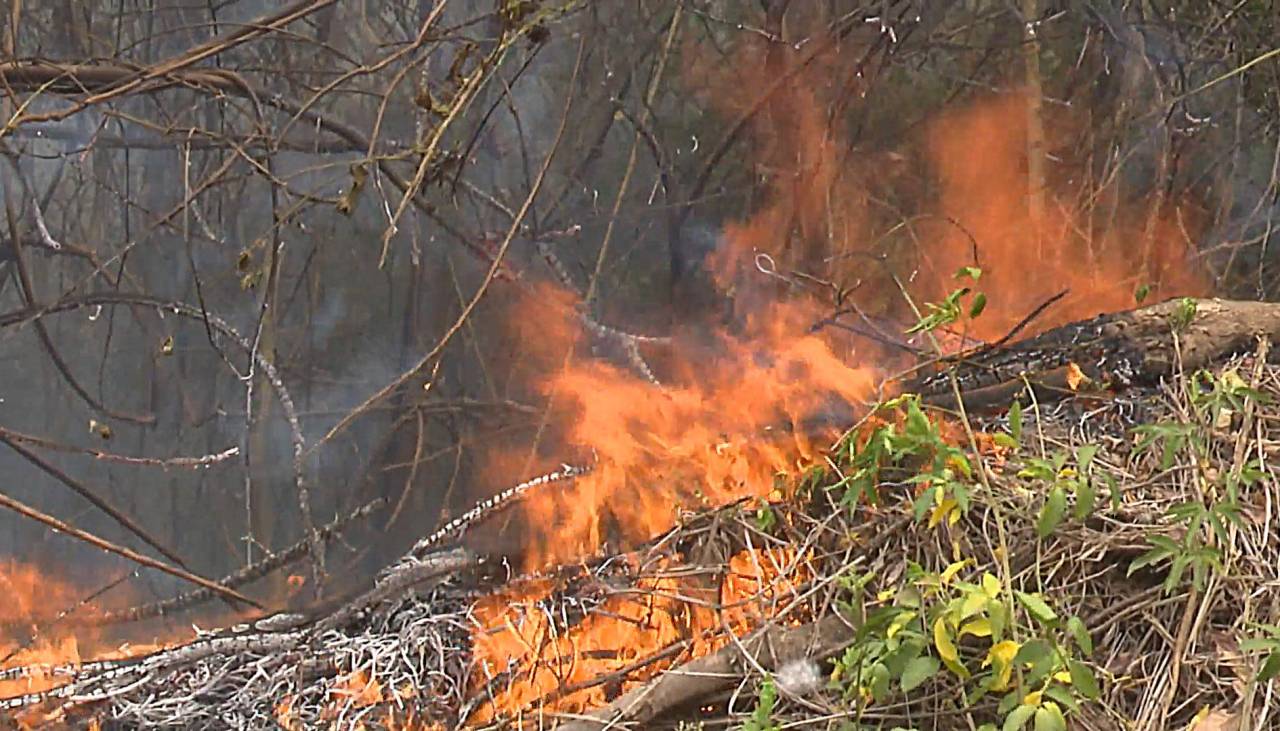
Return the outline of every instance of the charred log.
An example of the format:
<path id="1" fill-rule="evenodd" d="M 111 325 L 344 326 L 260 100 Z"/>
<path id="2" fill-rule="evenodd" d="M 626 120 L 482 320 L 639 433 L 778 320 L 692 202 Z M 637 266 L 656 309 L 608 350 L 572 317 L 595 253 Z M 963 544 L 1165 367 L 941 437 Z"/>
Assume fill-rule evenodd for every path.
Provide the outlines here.
<path id="1" fill-rule="evenodd" d="M 1221 359 L 1250 350 L 1258 337 L 1280 338 L 1280 304 L 1256 302 L 1182 298 L 1130 311 L 1106 314 L 1087 320 L 1068 324 L 1006 346 L 975 350 L 937 362 L 927 373 L 905 383 L 903 390 L 920 394 L 924 403 L 944 409 L 957 410 L 957 389 L 967 412 L 987 412 L 1007 408 L 1013 400 L 1031 390 L 1039 401 L 1051 401 L 1078 394 L 1082 385 L 1117 390 L 1135 386 L 1155 385 L 1179 371 L 1191 372 Z"/>

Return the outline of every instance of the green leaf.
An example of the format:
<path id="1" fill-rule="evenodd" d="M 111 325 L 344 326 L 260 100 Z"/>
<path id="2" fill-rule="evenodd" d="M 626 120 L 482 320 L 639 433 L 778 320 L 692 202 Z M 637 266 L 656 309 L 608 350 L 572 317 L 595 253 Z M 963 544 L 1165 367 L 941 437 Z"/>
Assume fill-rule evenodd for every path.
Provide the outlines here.
<path id="1" fill-rule="evenodd" d="M 1015 449 L 1020 445 L 1011 435 L 999 432 L 992 437 L 995 444 L 1006 449 Z"/>
<path id="2" fill-rule="evenodd" d="M 1225 525 L 1222 519 L 1223 513 L 1219 512 L 1216 505 L 1215 509 L 1208 514 L 1207 519 L 1211 528 L 1220 544 L 1225 545 L 1230 542 Z"/>
<path id="3" fill-rule="evenodd" d="M 975 266 L 965 266 L 958 270 L 955 276 L 956 279 L 967 277 L 976 282 L 982 276 L 982 269 Z"/>
<path id="4" fill-rule="evenodd" d="M 1264 662 L 1258 674 L 1258 678 L 1259 682 L 1264 683 L 1268 682 L 1280 674 L 1280 650 L 1276 650 L 1271 653 Z"/>
<path id="5" fill-rule="evenodd" d="M 1071 660 L 1068 664 L 1068 670 L 1071 678 L 1072 684 L 1083 697 L 1090 700 L 1096 700 L 1100 694 L 1099 687 L 1091 669 L 1081 662 Z"/>
<path id="6" fill-rule="evenodd" d="M 981 578 L 981 583 L 982 591 L 990 598 L 996 598 L 999 594 L 1001 590 L 1001 584 L 998 578 L 987 571 Z"/>
<path id="7" fill-rule="evenodd" d="M 1058 655 L 1053 644 L 1044 639 L 1034 639 L 1022 645 L 1015 656 L 1014 661 L 1014 666 L 1030 665 L 1022 677 L 1022 688 L 1028 688 L 1040 686 L 1057 667 Z"/>
<path id="8" fill-rule="evenodd" d="M 1023 694 L 1016 690 L 1006 694 L 1001 700 L 997 708 L 998 715 L 1008 715 L 1014 708 L 1020 704 Z"/>
<path id="9" fill-rule="evenodd" d="M 1060 487 L 1055 487 L 1050 493 L 1041 512 L 1037 524 L 1037 535 L 1042 539 L 1046 538 L 1053 533 L 1060 524 L 1065 514 L 1067 500 L 1065 491 Z"/>
<path id="10" fill-rule="evenodd" d="M 919 495 L 913 504 L 913 512 L 916 522 L 921 522 L 929 511 L 935 504 L 936 498 L 939 488 L 935 486 L 927 489 Z"/>
<path id="11" fill-rule="evenodd" d="M 1148 551 L 1137 558 L 1131 563 L 1127 572 L 1126 576 L 1130 576 L 1139 570 L 1148 566 L 1165 561 L 1170 558 L 1176 553 L 1176 549 L 1172 550 L 1165 547 L 1157 546 Z"/>
<path id="12" fill-rule="evenodd" d="M 1119 484 L 1113 475 L 1104 473 L 1103 478 L 1108 485 L 1109 491 L 1109 499 L 1113 510 L 1118 511 L 1123 507 L 1122 503 Z"/>
<path id="13" fill-rule="evenodd" d="M 1011 712 L 1006 718 L 1001 731 L 1018 731 L 1035 715 L 1037 708 L 1033 706 L 1020 705 Z"/>
<path id="14" fill-rule="evenodd" d="M 1080 447 L 1077 451 L 1077 462 L 1082 473 L 1088 471 L 1098 450 L 1097 445 L 1087 444 Z"/>
<path id="15" fill-rule="evenodd" d="M 1010 433 L 1012 437 L 1016 442 L 1020 442 L 1023 428 L 1022 407 L 1019 401 L 1015 400 L 1011 405 L 1008 416 L 1009 420 Z"/>
<path id="16" fill-rule="evenodd" d="M 1150 293 L 1151 287 L 1149 284 L 1143 284 L 1136 289 L 1134 296 L 1136 304 L 1141 304 L 1146 300 Z"/>
<path id="17" fill-rule="evenodd" d="M 931 655 L 917 657 L 907 664 L 900 679 L 901 688 L 905 692 L 910 692 L 924 683 L 936 674 L 940 668 L 940 662 Z"/>
<path id="18" fill-rule="evenodd" d="M 1067 629 L 1071 634 L 1077 646 L 1085 656 L 1091 655 L 1093 650 L 1093 645 L 1090 633 L 1080 618 L 1076 616 L 1071 616 L 1067 622 Z"/>
<path id="19" fill-rule="evenodd" d="M 1077 520 L 1083 520 L 1093 513 L 1096 502 L 1096 494 L 1091 480 L 1087 478 L 1081 480 L 1077 486 L 1076 495 L 1076 503 L 1074 511 L 1074 515 Z"/>
<path id="20" fill-rule="evenodd" d="M 1183 574 L 1192 561 L 1192 557 L 1186 554 L 1182 554 L 1174 557 L 1170 565 L 1169 573 L 1163 585 L 1166 593 L 1172 593 L 1180 582 Z"/>
<path id="21" fill-rule="evenodd" d="M 1183 297 L 1178 302 L 1170 318 L 1173 329 L 1181 331 L 1191 324 L 1195 317 L 1197 310 L 1197 303 L 1195 299 L 1190 297 Z"/>
<path id="22" fill-rule="evenodd" d="M 1015 591 L 1015 596 L 1022 605 L 1036 621 L 1043 625 L 1049 625 L 1057 620 L 1058 616 L 1046 602 L 1039 595 Z"/>
<path id="23" fill-rule="evenodd" d="M 1050 701 L 1044 703 L 1035 713 L 1033 727 L 1035 731 L 1066 731 L 1066 720 L 1057 704 Z"/>
<path id="24" fill-rule="evenodd" d="M 873 699 L 878 703 L 882 703 L 888 700 L 890 696 L 890 685 L 891 677 L 889 669 L 883 663 L 877 663 L 871 670 L 871 675 L 869 684 Z"/>
<path id="25" fill-rule="evenodd" d="M 1280 650 L 1280 645 L 1275 639 L 1258 637 L 1243 639 L 1238 646 L 1241 651 L 1248 653 L 1255 653 L 1261 651 L 1267 651 Z"/>
<path id="26" fill-rule="evenodd" d="M 971 502 L 968 488 L 962 483 L 952 483 L 952 494 L 961 513 L 967 515 Z"/>
<path id="27" fill-rule="evenodd" d="M 1044 691 L 1044 695 L 1050 698 L 1072 712 L 1078 712 L 1080 708 L 1079 704 L 1068 689 L 1064 686 L 1055 684 Z"/>
<path id="28" fill-rule="evenodd" d="M 1042 663 L 1053 655 L 1053 646 L 1044 639 L 1035 639 L 1027 642 L 1020 647 L 1013 660 L 1014 665 L 1029 664 L 1033 665 Z"/>
<path id="29" fill-rule="evenodd" d="M 1004 603 L 993 599 L 988 604 L 987 613 L 990 621 L 992 632 L 992 639 L 996 642 L 1003 640 L 1005 628 L 1008 626 L 1008 609 Z"/>
<path id="30" fill-rule="evenodd" d="M 984 310 L 987 304 L 987 298 L 985 294 L 979 291 L 974 297 L 971 303 L 969 315 L 972 320 L 979 317 Z"/>

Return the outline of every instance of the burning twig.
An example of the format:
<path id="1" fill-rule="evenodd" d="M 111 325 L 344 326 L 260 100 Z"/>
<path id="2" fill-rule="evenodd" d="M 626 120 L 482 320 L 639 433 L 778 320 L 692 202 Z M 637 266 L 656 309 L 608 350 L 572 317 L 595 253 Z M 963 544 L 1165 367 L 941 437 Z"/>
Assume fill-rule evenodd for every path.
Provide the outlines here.
<path id="1" fill-rule="evenodd" d="M 1030 313 L 1011 328 L 1008 333 L 989 345 L 987 349 L 999 348 L 1010 342 L 1032 322 L 1051 306 L 1067 295 L 1071 290 L 1064 289 L 1049 298 L 1039 305 Z"/>
<path id="2" fill-rule="evenodd" d="M 477 504 L 449 522 L 436 531 L 417 542 L 410 552 L 409 556 L 420 556 L 446 539 L 462 533 L 468 528 L 507 506 L 530 490 L 543 485 L 575 478 L 590 471 L 590 467 L 581 467 L 565 464 L 559 470 L 536 477 L 508 488 Z"/>
<path id="3" fill-rule="evenodd" d="M 290 699 L 289 710 L 310 725 L 329 713 L 348 711 L 353 699 L 333 701 L 336 673 L 354 674 L 372 665 L 393 678 L 395 691 L 408 684 L 423 694 L 423 705 L 440 713 L 461 703 L 460 671 L 468 655 L 463 643 L 469 632 L 466 609 L 446 593 L 436 592 L 425 602 L 402 596 L 412 586 L 474 565 L 478 558 L 461 548 L 405 562 L 386 572 L 374 589 L 331 614 L 314 621 L 306 615 L 289 614 L 272 616 L 176 647 L 124 661 L 85 664 L 78 672 L 63 668 L 57 675 L 70 675 L 73 681 L 48 691 L 25 694 L 0 701 L 0 709 L 17 709 L 60 698 L 65 701 L 57 713 L 62 715 L 87 704 L 109 700 L 117 706 L 116 717 L 146 726 L 187 725 L 214 718 L 233 728 L 262 727 L 276 721 L 281 700 Z M 129 695 L 162 679 L 171 691 L 166 698 L 131 699 Z M 211 703 L 215 697 L 223 700 L 225 707 Z M 300 672 L 286 671 L 293 664 Z"/>
<path id="4" fill-rule="evenodd" d="M 1176 365 L 1193 370 L 1211 362 L 1251 349 L 1258 334 L 1280 339 L 1280 306 L 1270 303 L 1205 300 L 1171 300 L 1132 311 L 1104 315 L 1064 326 L 1006 347 L 987 349 L 944 361 L 945 366 L 909 384 L 907 390 L 920 393 L 927 402 L 944 408 L 955 404 L 949 367 L 953 365 L 966 408 L 969 412 L 1005 408 L 1028 382 L 1047 401 L 1073 394 L 1083 380 L 1122 386 L 1152 384 L 1173 374 Z M 1177 322 L 1178 312 L 1191 311 L 1193 320 L 1180 326 Z"/>

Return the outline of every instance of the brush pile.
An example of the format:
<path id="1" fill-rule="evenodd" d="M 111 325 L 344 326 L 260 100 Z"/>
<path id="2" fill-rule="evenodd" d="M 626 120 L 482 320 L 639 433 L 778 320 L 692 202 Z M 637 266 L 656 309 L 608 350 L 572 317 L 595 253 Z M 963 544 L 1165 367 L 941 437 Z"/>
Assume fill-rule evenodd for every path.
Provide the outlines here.
<path id="1" fill-rule="evenodd" d="M 921 397 L 905 396 L 871 410 L 818 462 L 793 475 L 775 501 L 749 501 L 681 515 L 678 525 L 646 544 L 528 576 L 462 546 L 440 551 L 438 535 L 381 575 L 372 590 L 318 613 L 276 615 L 128 661 L 15 671 L 56 677 L 58 688 L 5 702 L 21 718 L 119 727 L 284 728 L 515 728 L 909 728 L 1256 729 L 1276 727 L 1280 712 L 1273 676 L 1280 672 L 1280 481 L 1272 458 L 1280 447 L 1280 367 L 1267 360 L 1276 327 L 1216 325 L 1224 303 L 1157 305 L 1168 347 L 1129 348 L 1124 388 L 1098 383 L 1107 370 L 1074 355 L 1052 360 L 1069 377 L 1056 387 L 1022 369 L 1013 409 L 967 411 L 963 368 L 919 381 Z M 1103 329 L 1074 326 L 1074 343 L 1114 364 L 1116 350 L 1097 348 Z M 551 491 L 578 472 L 568 469 L 531 487 Z M 1229 332 L 1224 345 L 1209 347 L 1204 333 Z M 1280 316 L 1248 305 L 1255 318 Z"/>

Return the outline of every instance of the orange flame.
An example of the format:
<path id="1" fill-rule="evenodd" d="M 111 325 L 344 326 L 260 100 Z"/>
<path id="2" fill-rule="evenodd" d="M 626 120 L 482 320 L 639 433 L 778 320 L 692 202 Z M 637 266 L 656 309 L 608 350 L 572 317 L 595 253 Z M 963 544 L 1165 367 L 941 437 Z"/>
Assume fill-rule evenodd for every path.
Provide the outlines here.
<path id="1" fill-rule="evenodd" d="M 672 574 L 643 577 L 634 587 L 608 597 L 601 607 L 570 628 L 554 628 L 549 614 L 540 604 L 556 587 L 546 580 L 510 587 L 479 602 L 475 615 L 482 628 L 474 636 L 474 651 L 481 670 L 479 682 L 509 671 L 511 681 L 500 684 L 495 705 L 482 707 L 471 720 L 479 724 L 492 720 L 496 711 L 514 715 L 525 709 L 578 712 L 604 704 L 612 695 L 652 677 L 680 661 L 714 652 L 730 641 L 730 635 L 744 635 L 773 613 L 772 607 L 793 597 L 809 574 L 790 548 L 745 550 L 730 558 L 727 575 L 718 585 Z"/>
<path id="2" fill-rule="evenodd" d="M 0 564 L 0 589 L 8 599 L 0 608 L 0 624 L 10 628 L 6 636 L 0 637 L 0 657 L 9 657 L 2 667 L 9 668 L 42 665 L 78 665 L 81 661 L 80 643 L 76 637 L 64 634 L 40 635 L 26 648 L 31 632 L 28 623 L 35 617 L 47 614 L 49 607 L 73 605 L 78 599 L 77 590 L 73 586 L 47 576 L 34 566 L 13 561 Z M 37 668 L 29 677 L 0 682 L 0 695 L 8 696 L 41 691 L 57 685 L 60 681 Z"/>
<path id="3" fill-rule="evenodd" d="M 381 703 L 384 699 L 383 687 L 376 678 L 371 678 L 368 672 L 363 669 L 338 677 L 329 691 L 333 699 L 322 717 L 328 719 L 336 718 L 343 707 L 363 708 Z"/>
<path id="4" fill-rule="evenodd" d="M 0 625 L 8 629 L 0 635 L 0 658 L 6 658 L 0 669 L 27 668 L 31 671 L 23 677 L 0 682 L 0 698 L 44 691 L 62 684 L 67 678 L 54 675 L 46 669 L 56 666 L 78 667 L 85 661 L 125 659 L 159 649 L 166 644 L 161 642 L 123 643 L 100 632 L 86 631 L 82 628 L 75 632 L 57 626 L 47 627 L 39 624 L 38 619 L 47 619 L 52 610 L 77 606 L 85 590 L 33 565 L 12 561 L 0 563 L 0 590 L 8 600 L 0 609 Z M 27 723 L 44 724 L 58 720 L 43 717 L 37 708 L 23 717 Z M 77 608 L 77 615 L 92 615 L 100 609 L 92 603 Z M 181 639 L 176 632 L 171 640 Z"/>
<path id="5" fill-rule="evenodd" d="M 953 275 L 962 266 L 978 266 L 989 305 L 967 334 L 988 339 L 1002 336 L 1047 298 L 1065 288 L 1071 292 L 1023 333 L 1133 305 L 1137 288 L 1151 285 L 1159 298 L 1205 293 L 1207 281 L 1195 267 L 1192 245 L 1200 226 L 1188 202 L 1161 198 L 1148 205 L 1114 205 L 1102 216 L 1098 192 L 1072 182 L 1067 163 L 1053 167 L 1044 182 L 1027 180 L 1027 101 L 1019 92 L 979 99 L 940 114 L 901 151 L 868 153 L 849 143 L 839 112 L 863 85 L 855 42 L 811 56 L 782 44 L 747 43 L 731 63 L 703 63 L 702 49 L 688 49 L 688 77 L 730 121 L 754 114 L 747 129 L 757 176 L 769 182 L 752 215 L 724 226 L 723 244 L 709 261 L 716 286 L 745 310 L 737 331 L 677 344 L 660 390 L 626 367 L 569 357 L 581 334 L 573 320 L 540 308 L 539 298 L 570 305 L 568 294 L 547 288 L 520 306 L 512 324 L 550 414 L 550 431 L 539 438 L 594 457 L 595 470 L 581 479 L 532 494 L 522 506 L 529 564 L 535 567 L 634 545 L 676 525 L 682 509 L 720 506 L 745 497 L 777 495 L 797 471 L 820 457 L 826 439 L 849 423 L 891 368 L 887 354 L 810 327 L 833 308 L 826 295 L 835 290 L 868 312 L 899 315 L 911 311 L 894 300 L 937 301 L 959 286 Z M 614 597 L 566 636 L 556 636 L 536 602 L 553 589 L 546 583 L 514 587 L 481 604 L 475 650 L 489 672 L 518 671 L 496 711 L 511 714 L 538 702 L 578 710 L 605 702 L 609 691 L 588 681 L 683 641 L 682 655 L 703 655 L 724 638 L 714 630 L 759 624 L 762 609 L 703 613 L 667 598 L 680 592 L 671 578 L 645 578 L 635 589 L 647 599 Z M 920 211 L 910 215 L 875 201 L 915 171 Z M 759 556 L 736 556 L 730 564 L 736 573 L 760 564 Z M 636 683 L 664 666 L 656 662 L 626 677 Z M 772 98 L 721 93 L 725 90 L 774 90 Z M 1044 185 L 1036 211 L 1030 205 L 1032 186 Z M 1053 120 L 1052 134 L 1070 132 L 1069 121 Z M 497 459 L 505 476 L 511 474 L 511 459 Z M 1002 457 L 988 440 L 979 447 Z"/>
<path id="6" fill-rule="evenodd" d="M 711 261 L 717 285 L 747 308 L 739 333 L 721 333 L 711 350 L 680 341 L 671 357 L 669 382 L 660 390 L 624 367 L 563 359 L 579 335 L 571 319 L 531 315 L 521 302 L 520 327 L 537 334 L 523 348 L 541 369 L 534 381 L 549 401 L 564 444 L 596 457 L 597 470 L 569 487 L 536 494 L 526 507 L 535 565 L 568 560 L 608 545 L 626 546 L 672 526 L 680 510 L 770 494 L 776 478 L 819 456 L 805 419 L 824 413 L 855 414 L 888 370 L 887 354 L 811 328 L 833 306 L 820 301 L 835 287 L 871 310 L 904 293 L 918 301 L 937 301 L 959 285 L 953 276 L 959 267 L 978 264 L 989 307 L 969 326 L 970 334 L 989 339 L 1003 334 L 1061 288 L 1071 291 L 1025 332 L 1133 305 L 1136 288 L 1153 283 L 1159 296 L 1204 293 L 1207 280 L 1190 264 L 1195 217 L 1174 202 L 1111 211 L 1104 227 L 1081 187 L 1052 174 L 1045 183 L 1043 212 L 1032 215 L 1028 201 L 1025 97 L 1017 93 L 981 99 L 941 114 L 922 133 L 920 174 L 935 173 L 937 197 L 920 201 L 927 210 L 905 222 L 872 220 L 869 195 L 878 170 L 861 169 L 832 105 L 842 104 L 852 47 L 816 54 L 748 43 L 733 64 L 715 63 L 721 78 L 701 79 L 729 118 L 757 108 L 750 130 L 759 167 L 767 171 L 768 189 L 754 215 L 724 226 L 724 244 Z M 911 254 L 884 251 L 879 265 L 867 264 L 880 222 L 910 241 Z M 819 297 L 794 296 L 804 289 L 793 276 L 788 296 L 761 270 L 809 271 Z M 714 94 L 723 89 L 769 89 L 780 74 L 793 79 L 762 105 L 757 97 Z M 547 288 L 538 297 L 567 299 Z M 894 265 L 907 268 L 895 281 Z"/>

